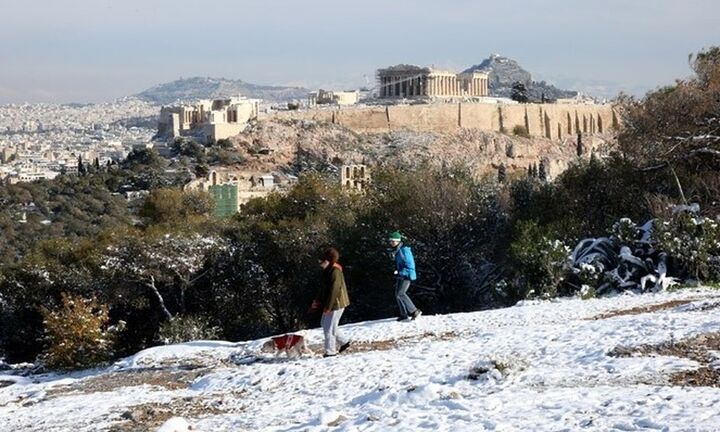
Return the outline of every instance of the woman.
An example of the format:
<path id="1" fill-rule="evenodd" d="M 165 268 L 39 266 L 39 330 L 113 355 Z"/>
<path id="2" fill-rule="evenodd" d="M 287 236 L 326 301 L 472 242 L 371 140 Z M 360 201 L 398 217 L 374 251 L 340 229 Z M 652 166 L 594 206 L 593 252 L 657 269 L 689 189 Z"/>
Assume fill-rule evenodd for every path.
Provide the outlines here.
<path id="1" fill-rule="evenodd" d="M 422 311 L 417 308 L 407 294 L 410 285 L 416 278 L 415 264 L 412 252 L 410 248 L 402 243 L 402 237 L 400 231 L 393 231 L 388 238 L 391 255 L 395 262 L 395 294 L 400 314 L 398 321 L 414 320 L 422 314 Z"/>
<path id="2" fill-rule="evenodd" d="M 344 338 L 339 331 L 339 322 L 345 308 L 350 304 L 345 282 L 342 266 L 338 263 L 340 253 L 334 248 L 328 248 L 320 259 L 320 265 L 322 269 L 322 284 L 316 299 L 310 308 L 314 310 L 322 308 L 323 312 L 321 322 L 325 338 L 325 350 L 324 357 L 331 357 L 346 350 L 350 345 L 350 341 Z"/>

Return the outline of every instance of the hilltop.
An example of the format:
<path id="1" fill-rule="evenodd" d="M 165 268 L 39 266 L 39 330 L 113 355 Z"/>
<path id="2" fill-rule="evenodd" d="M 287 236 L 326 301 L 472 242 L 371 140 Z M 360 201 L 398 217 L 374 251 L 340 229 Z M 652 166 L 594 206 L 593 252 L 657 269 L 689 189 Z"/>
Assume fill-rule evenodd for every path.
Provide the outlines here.
<path id="1" fill-rule="evenodd" d="M 239 95 L 250 98 L 258 98 L 268 102 L 284 102 L 307 98 L 308 89 L 297 87 L 273 86 L 252 84 L 244 81 L 221 78 L 197 77 L 183 78 L 171 82 L 158 85 L 138 93 L 135 97 L 147 102 L 159 104 L 171 104 L 178 100 L 188 101 L 198 99 L 204 99 L 221 98 Z"/>
<path id="2" fill-rule="evenodd" d="M 168 420 L 180 427 L 166 430 L 202 430 L 303 431 L 338 430 L 394 431 L 443 430 L 472 431 L 511 430 L 680 430 L 711 431 L 720 423 L 720 389 L 718 385 L 718 335 L 720 291 L 708 289 L 687 289 L 672 293 L 637 295 L 628 293 L 610 298 L 583 300 L 526 301 L 509 308 L 461 314 L 426 316 L 409 323 L 385 320 L 346 324 L 341 327 L 355 342 L 346 353 L 328 360 L 317 355 L 296 359 L 275 358 L 258 352 L 265 339 L 243 342 L 199 341 L 147 349 L 106 368 L 66 374 L 48 374 L 28 377 L 0 375 L 0 428 L 4 430 L 151 431 Z M 322 332 L 317 328 L 306 332 L 312 349 L 319 353 Z"/>
<path id="3" fill-rule="evenodd" d="M 531 73 L 526 70 L 515 60 L 497 54 L 493 54 L 481 62 L 466 69 L 464 72 L 470 72 L 476 70 L 484 71 L 489 73 L 489 80 L 488 84 L 491 95 L 499 97 L 510 97 L 512 89 L 512 85 L 516 82 L 520 82 L 526 86 L 530 99 L 534 101 L 540 101 L 543 95 L 550 100 L 561 98 L 570 98 L 577 95 L 576 91 L 560 89 L 543 81 L 533 81 Z"/>

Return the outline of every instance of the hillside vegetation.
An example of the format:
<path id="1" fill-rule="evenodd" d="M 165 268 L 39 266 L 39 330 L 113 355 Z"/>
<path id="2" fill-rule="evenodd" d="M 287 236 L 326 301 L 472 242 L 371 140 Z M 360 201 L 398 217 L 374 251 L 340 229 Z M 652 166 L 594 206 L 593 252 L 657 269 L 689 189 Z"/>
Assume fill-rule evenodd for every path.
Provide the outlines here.
<path id="1" fill-rule="evenodd" d="M 310 150 L 298 144 L 319 137 L 280 124 L 260 126 L 235 142 L 238 153 L 262 144 L 263 133 L 285 133 L 286 143 L 277 142 L 279 168 L 300 164 L 301 180 L 286 194 L 251 201 L 236 217 L 220 220 L 212 218 L 212 200 L 205 194 L 183 194 L 178 186 L 201 157 L 219 153 L 218 144 L 179 155 L 171 166 L 151 152 L 134 153 L 123 170 L 104 169 L 87 175 L 1 189 L 3 204 L 0 225 L 12 235 L 3 238 L 4 264 L 0 270 L 0 348 L 9 361 L 32 360 L 53 351 L 53 340 L 63 340 L 43 322 L 43 312 L 73 310 L 63 299 L 78 299 L 107 309 L 108 320 L 89 310 L 101 333 L 124 322 L 107 351 L 119 356 L 166 341 L 206 337 L 240 340 L 314 325 L 318 319 L 305 313 L 317 286 L 317 255 L 330 244 L 340 249 L 353 304 L 345 316 L 351 321 L 390 317 L 395 313 L 390 291 L 392 274 L 384 243 L 389 230 L 401 229 L 416 254 L 419 276 L 413 293 L 426 313 L 461 312 L 510 305 L 521 299 L 576 295 L 590 297 L 610 292 L 663 290 L 676 283 L 699 279 L 709 283 L 720 280 L 720 232 L 718 222 L 720 187 L 720 49 L 712 48 L 693 56 L 694 77 L 652 92 L 640 100 L 620 99 L 624 127 L 615 150 L 603 158 L 578 158 L 564 173 L 549 183 L 538 169 L 520 169 L 514 174 L 478 176 L 453 139 L 464 140 L 461 134 L 447 139 L 447 153 L 426 151 L 421 140 L 414 149 L 411 135 L 399 149 L 390 148 L 398 142 L 390 140 L 385 150 L 366 157 L 381 164 L 373 169 L 373 183 L 363 195 L 340 190 L 332 169 L 356 150 L 342 147 L 344 132 L 329 132 Z M 116 197 L 128 184 L 151 192 L 131 205 Z M 235 161 L 241 167 L 258 160 L 249 151 Z M 457 155 L 444 164 L 441 154 Z M 483 141 L 483 135 L 469 135 L 469 140 Z M 25 211 L 26 223 L 18 222 Z"/>

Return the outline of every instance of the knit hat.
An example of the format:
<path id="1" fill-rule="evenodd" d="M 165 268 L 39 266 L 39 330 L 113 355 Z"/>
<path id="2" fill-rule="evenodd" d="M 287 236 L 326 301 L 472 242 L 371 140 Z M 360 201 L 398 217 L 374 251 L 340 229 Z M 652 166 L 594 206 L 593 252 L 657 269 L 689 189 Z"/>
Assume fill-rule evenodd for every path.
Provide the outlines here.
<path id="1" fill-rule="evenodd" d="M 402 238 L 402 236 L 400 232 L 398 231 L 394 231 L 390 233 L 388 237 L 388 240 L 392 241 L 396 241 L 400 242 Z"/>

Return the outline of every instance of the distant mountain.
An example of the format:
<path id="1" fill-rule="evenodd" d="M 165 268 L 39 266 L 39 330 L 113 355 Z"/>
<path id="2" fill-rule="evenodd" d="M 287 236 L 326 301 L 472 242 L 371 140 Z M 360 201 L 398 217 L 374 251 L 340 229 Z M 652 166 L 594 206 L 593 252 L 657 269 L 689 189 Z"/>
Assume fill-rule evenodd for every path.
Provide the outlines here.
<path id="1" fill-rule="evenodd" d="M 533 81 L 530 73 L 519 65 L 515 60 L 492 53 L 490 57 L 484 60 L 479 64 L 472 66 L 463 72 L 470 72 L 476 70 L 481 70 L 489 73 L 489 88 L 491 96 L 506 97 L 510 97 L 512 86 L 515 82 L 520 82 L 524 84 L 528 91 L 528 96 L 531 101 L 540 101 L 544 95 L 546 99 L 552 100 L 560 98 L 569 98 L 577 95 L 577 91 L 559 89 L 554 86 L 543 81 Z"/>
<path id="2" fill-rule="evenodd" d="M 177 80 L 155 86 L 136 95 L 140 99 L 148 102 L 160 104 L 171 104 L 178 100 L 190 101 L 196 99 L 210 99 L 218 97 L 227 97 L 240 95 L 250 98 L 258 98 L 268 102 L 275 102 L 280 103 L 307 98 L 309 90 L 300 87 L 267 86 L 248 83 L 241 80 L 234 80 L 222 78 L 192 77 Z"/>

